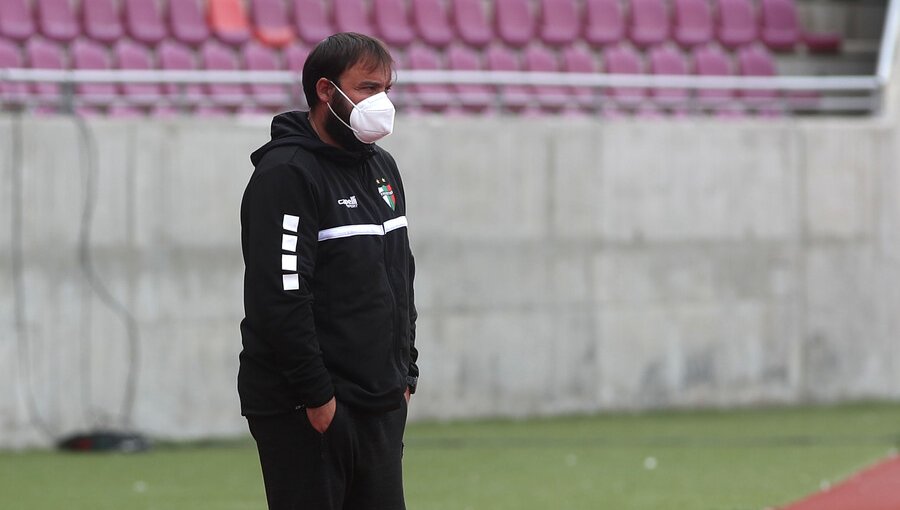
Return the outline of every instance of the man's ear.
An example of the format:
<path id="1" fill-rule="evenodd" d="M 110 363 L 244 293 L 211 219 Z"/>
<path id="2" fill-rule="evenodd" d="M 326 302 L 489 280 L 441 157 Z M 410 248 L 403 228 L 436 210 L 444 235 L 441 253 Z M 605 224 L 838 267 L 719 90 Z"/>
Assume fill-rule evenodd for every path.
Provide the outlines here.
<path id="1" fill-rule="evenodd" d="M 328 79 L 324 78 L 320 78 L 316 83 L 316 90 L 318 98 L 322 103 L 328 103 L 330 100 L 334 92 L 334 87 Z"/>

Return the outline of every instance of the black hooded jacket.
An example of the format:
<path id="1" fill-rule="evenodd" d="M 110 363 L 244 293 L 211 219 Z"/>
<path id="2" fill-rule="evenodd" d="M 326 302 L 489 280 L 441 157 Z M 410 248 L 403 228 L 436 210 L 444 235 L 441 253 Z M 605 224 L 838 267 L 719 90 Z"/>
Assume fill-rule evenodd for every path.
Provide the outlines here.
<path id="1" fill-rule="evenodd" d="M 243 342 L 237 386 L 243 415 L 274 414 L 305 406 L 317 408 L 334 397 L 349 405 L 377 412 L 400 408 L 406 387 L 414 389 L 418 375 L 415 335 L 416 313 L 413 294 L 414 262 L 408 243 L 405 194 L 395 161 L 385 150 L 371 144 L 359 152 L 349 152 L 322 142 L 311 127 L 306 112 L 289 112 L 274 117 L 271 141 L 250 155 L 255 169 L 246 188 L 241 205 L 242 247 L 245 266 L 244 293 L 245 317 L 240 326 Z"/>

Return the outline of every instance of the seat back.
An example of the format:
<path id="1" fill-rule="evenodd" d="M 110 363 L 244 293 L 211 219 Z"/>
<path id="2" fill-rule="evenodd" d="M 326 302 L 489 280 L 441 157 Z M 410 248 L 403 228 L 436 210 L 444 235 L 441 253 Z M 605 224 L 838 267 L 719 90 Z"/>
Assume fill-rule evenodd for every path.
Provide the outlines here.
<path id="1" fill-rule="evenodd" d="M 110 58 L 105 47 L 96 42 L 85 39 L 78 39 L 70 47 L 73 69 L 80 70 L 107 70 L 111 68 Z M 117 93 L 115 85 L 110 83 L 82 83 L 75 86 L 76 94 L 92 101 L 96 100 L 107 101 L 113 98 Z"/>
<path id="2" fill-rule="evenodd" d="M 560 64 L 556 54 L 540 43 L 535 43 L 530 45 L 524 50 L 523 59 L 524 70 L 531 72 L 560 73 Z M 531 87 L 537 101 L 543 109 L 557 110 L 563 107 L 569 100 L 567 87 L 555 85 L 535 85 Z"/>
<path id="3" fill-rule="evenodd" d="M 751 76 L 768 77 L 777 75 L 775 63 L 773 56 L 762 46 L 758 44 L 754 44 L 740 48 L 737 54 L 737 62 L 738 74 L 745 76 Z M 777 90 L 742 90 L 738 93 L 746 99 L 758 101 L 774 99 L 779 95 Z"/>
<path id="4" fill-rule="evenodd" d="M 644 74 L 643 64 L 640 57 L 637 52 L 628 46 L 620 44 L 606 49 L 603 52 L 604 67 L 607 73 L 614 74 Z M 624 103 L 631 104 L 638 103 L 644 99 L 647 95 L 647 89 L 638 87 L 612 87 L 609 91 L 609 95 Z"/>
<path id="5" fill-rule="evenodd" d="M 241 58 L 244 70 L 255 71 L 277 71 L 283 68 L 276 50 L 259 43 L 252 41 L 241 49 Z M 284 86 L 276 84 L 250 84 L 249 91 L 255 102 L 266 107 L 279 107 L 287 105 L 289 101 L 288 93 Z"/>
<path id="6" fill-rule="evenodd" d="M 282 47 L 287 45 L 294 39 L 295 35 L 287 14 L 284 2 L 280 0 L 251 0 L 250 9 L 255 34 L 257 39 L 265 45 L 273 47 Z"/>
<path id="7" fill-rule="evenodd" d="M 389 46 L 398 47 L 407 47 L 415 38 L 415 33 L 410 22 L 410 17 L 404 0 L 374 0 L 374 25 L 377 36 Z"/>
<path id="8" fill-rule="evenodd" d="M 529 0 L 495 0 L 494 7 L 494 18 L 496 25 L 496 32 L 502 42 L 514 47 L 523 47 L 534 38 L 534 20 L 530 8 Z"/>
<path id="9" fill-rule="evenodd" d="M 494 44 L 488 48 L 486 55 L 486 69 L 492 71 L 521 71 L 522 67 L 517 54 L 507 47 L 500 44 Z M 504 107 L 513 111 L 520 111 L 532 105 L 534 100 L 532 91 L 528 87 L 521 85 L 500 85 L 498 89 Z"/>
<path id="10" fill-rule="evenodd" d="M 757 39 L 758 31 L 754 9 L 750 0 L 718 0 L 718 19 L 717 28 L 719 41 L 725 46 L 732 49 L 752 42 Z"/>
<path id="11" fill-rule="evenodd" d="M 139 70 L 143 71 L 156 69 L 150 52 L 145 46 L 129 40 L 124 39 L 116 43 L 113 49 L 113 66 L 118 69 L 125 70 Z M 123 83 L 120 87 L 121 94 L 133 102 L 152 104 L 161 95 L 161 88 L 159 84 L 153 83 Z"/>
<path id="12" fill-rule="evenodd" d="M 79 35 L 81 30 L 73 9 L 69 0 L 37 0 L 36 4 L 37 8 L 37 18 L 39 31 L 46 37 L 50 39 L 62 42 L 68 42 L 73 40 Z"/>
<path id="13" fill-rule="evenodd" d="M 419 84 L 409 86 L 407 90 L 414 104 L 432 111 L 443 111 L 449 106 L 453 98 L 450 87 L 443 84 Z M 413 70 L 439 70 L 443 68 L 440 56 L 433 48 L 423 45 L 413 45 L 407 53 L 407 66 Z"/>
<path id="14" fill-rule="evenodd" d="M 2 0 L 0 3 L 0 37 L 18 41 L 24 41 L 36 32 L 36 30 L 34 18 L 28 0 Z"/>
<path id="15" fill-rule="evenodd" d="M 669 19 L 667 10 L 663 0 L 631 0 L 631 15 L 630 38 L 636 45 L 643 47 L 659 44 L 667 40 L 669 36 Z"/>
<path id="16" fill-rule="evenodd" d="M 708 45 L 695 48 L 692 53 L 695 74 L 702 76 L 730 76 L 734 74 L 730 58 L 719 47 L 712 45 Z M 729 100 L 734 97 L 736 91 L 732 89 L 698 89 L 697 96 L 702 102 L 723 102 Z"/>
<path id="17" fill-rule="evenodd" d="M 494 38 L 494 34 L 490 24 L 488 22 L 487 17 L 482 4 L 480 0 L 450 0 L 452 17 L 454 26 L 459 37 L 464 43 L 477 47 L 483 47 L 492 42 Z"/>
<path id="18" fill-rule="evenodd" d="M 546 44 L 554 46 L 566 46 L 573 43 L 581 34 L 581 24 L 575 0 L 540 0 L 540 20 L 539 37 Z"/>
<path id="19" fill-rule="evenodd" d="M 778 51 L 788 51 L 793 49 L 800 40 L 801 34 L 796 6 L 792 0 L 760 0 L 760 19 L 761 31 L 760 36 L 764 43 L 772 49 Z"/>
<path id="20" fill-rule="evenodd" d="M 713 25 L 711 8 L 707 0 L 674 0 L 673 6 L 674 10 L 674 31 L 673 38 L 680 44 L 687 47 L 709 43 L 713 38 Z"/>
<path id="21" fill-rule="evenodd" d="M 230 45 L 239 45 L 244 43 L 251 37 L 248 17 L 242 0 L 207 0 L 207 9 L 208 20 L 212 33 L 221 41 Z"/>
<path id="22" fill-rule="evenodd" d="M 619 0 L 586 0 L 585 9 L 586 25 L 584 31 L 584 39 L 593 46 L 606 46 L 616 44 L 624 40 L 626 35 L 626 25 L 624 13 Z"/>
<path id="23" fill-rule="evenodd" d="M 295 30 L 300 40 L 307 44 L 316 44 L 332 34 L 334 30 L 325 6 L 321 0 L 293 0 L 292 4 L 293 8 L 293 22 Z"/>
<path id="24" fill-rule="evenodd" d="M 113 42 L 121 38 L 124 32 L 118 10 L 118 4 L 111 0 L 82 0 L 82 12 L 84 32 L 89 37 L 95 40 L 107 43 Z"/>
<path id="25" fill-rule="evenodd" d="M 482 112 L 491 104 L 494 98 L 494 89 L 488 85 L 482 84 L 454 84 L 452 88 L 459 102 L 465 111 Z M 483 67 L 478 52 L 462 44 L 453 44 L 447 50 L 447 68 L 455 71 L 482 71 Z"/>
<path id="26" fill-rule="evenodd" d="M 335 29 L 339 32 L 356 32 L 367 35 L 375 35 L 374 27 L 371 21 L 368 9 L 362 0 L 332 0 L 333 2 Z"/>
<path id="27" fill-rule="evenodd" d="M 5 68 L 20 68 L 24 67 L 24 62 L 21 54 L 18 45 L 12 41 L 5 39 L 0 39 L 0 69 Z M 7 82 L 0 80 L 0 101 L 13 103 L 24 99 L 27 95 L 27 88 L 25 83 L 15 82 Z"/>
<path id="28" fill-rule="evenodd" d="M 455 35 L 452 29 L 448 18 L 448 14 L 441 0 L 412 0 L 412 9 L 413 23 L 419 39 L 430 45 L 438 47 L 445 47 L 453 42 Z"/>
<path id="29" fill-rule="evenodd" d="M 210 34 L 206 19 L 199 0 L 178 0 L 169 2 L 169 22 L 172 34 L 175 39 L 180 42 L 192 46 L 197 46 L 209 39 Z"/>
<path id="30" fill-rule="evenodd" d="M 680 76 L 688 74 L 688 66 L 685 56 L 677 49 L 672 46 L 667 45 L 655 46 L 649 51 L 648 58 L 648 69 L 651 74 Z M 689 94 L 687 90 L 683 88 L 656 88 L 651 90 L 651 96 L 661 103 L 673 103 L 682 102 L 687 99 Z"/>
<path id="31" fill-rule="evenodd" d="M 123 4 L 125 29 L 130 37 L 142 43 L 154 45 L 165 39 L 169 34 L 157 2 L 142 0 L 124 0 Z"/>

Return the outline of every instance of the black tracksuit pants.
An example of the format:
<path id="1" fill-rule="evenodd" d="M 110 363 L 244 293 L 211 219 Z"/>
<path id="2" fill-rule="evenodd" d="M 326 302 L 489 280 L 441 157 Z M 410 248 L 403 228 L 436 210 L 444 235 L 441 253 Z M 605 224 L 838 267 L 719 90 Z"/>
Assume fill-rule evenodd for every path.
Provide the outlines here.
<path id="1" fill-rule="evenodd" d="M 405 510 L 402 480 L 402 441 L 407 415 L 407 405 L 405 401 L 400 409 L 383 413 L 372 413 L 351 408 L 338 401 L 333 421 L 324 434 L 318 433 L 310 424 L 304 408 L 290 413 L 268 416 L 248 416 L 249 429 L 257 443 L 269 510 Z"/>

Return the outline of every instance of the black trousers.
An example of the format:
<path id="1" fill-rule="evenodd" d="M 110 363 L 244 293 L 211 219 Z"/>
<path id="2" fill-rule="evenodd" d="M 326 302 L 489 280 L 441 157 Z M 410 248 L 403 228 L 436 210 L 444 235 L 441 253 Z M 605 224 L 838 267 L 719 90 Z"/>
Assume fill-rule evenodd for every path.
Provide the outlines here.
<path id="1" fill-rule="evenodd" d="M 324 434 L 319 433 L 310 425 L 305 409 L 273 416 L 247 416 L 249 429 L 257 444 L 269 510 L 405 510 L 402 480 L 403 435 L 407 416 L 407 405 L 405 401 L 400 409 L 383 413 L 372 413 L 351 408 L 338 402 L 334 419 Z"/>

